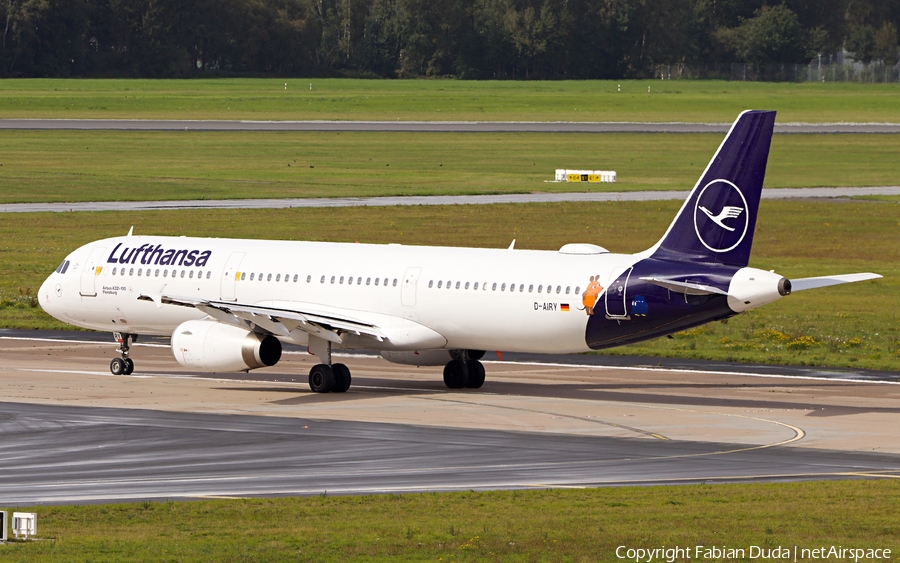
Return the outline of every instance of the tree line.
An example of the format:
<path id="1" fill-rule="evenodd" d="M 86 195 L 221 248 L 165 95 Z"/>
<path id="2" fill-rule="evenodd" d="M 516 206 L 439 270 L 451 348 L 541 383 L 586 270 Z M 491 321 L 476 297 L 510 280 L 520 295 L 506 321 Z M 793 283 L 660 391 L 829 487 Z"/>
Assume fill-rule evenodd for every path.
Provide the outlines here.
<path id="1" fill-rule="evenodd" d="M 0 75 L 8 77 L 137 77 L 250 76 L 366 76 L 389 77 L 450 76 L 466 79 L 511 78 L 576 79 L 648 76 L 658 64 L 805 63 L 817 55 L 831 56 L 845 48 L 858 61 L 897 64 L 900 0 L 785 0 L 780 4 L 761 0 L 0 0 L 2 35 L 0 43 Z"/>

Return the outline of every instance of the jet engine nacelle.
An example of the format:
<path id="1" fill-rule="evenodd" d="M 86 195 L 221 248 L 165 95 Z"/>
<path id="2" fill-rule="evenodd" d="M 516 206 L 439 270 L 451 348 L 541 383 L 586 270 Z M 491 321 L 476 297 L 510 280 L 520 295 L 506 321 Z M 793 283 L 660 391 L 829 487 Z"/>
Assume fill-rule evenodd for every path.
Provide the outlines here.
<path id="1" fill-rule="evenodd" d="M 728 291 L 728 306 L 734 311 L 740 313 L 774 301 L 791 293 L 791 282 L 785 278 L 775 273 L 748 267 L 737 270 L 732 279 Z"/>
<path id="2" fill-rule="evenodd" d="M 281 342 L 273 336 L 255 333 L 239 327 L 208 320 L 190 320 L 179 325 L 173 333 L 171 343 L 173 354 L 178 362 L 184 367 L 217 372 L 230 372 L 243 371 L 274 365 L 280 360 L 282 352 Z"/>

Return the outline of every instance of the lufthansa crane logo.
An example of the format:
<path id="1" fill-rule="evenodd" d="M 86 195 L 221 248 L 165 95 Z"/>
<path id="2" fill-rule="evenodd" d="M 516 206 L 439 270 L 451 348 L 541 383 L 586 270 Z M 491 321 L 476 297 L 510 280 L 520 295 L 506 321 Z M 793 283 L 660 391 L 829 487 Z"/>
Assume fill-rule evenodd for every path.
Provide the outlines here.
<path id="1" fill-rule="evenodd" d="M 701 243 L 709 250 L 719 253 L 731 251 L 741 243 L 747 232 L 749 225 L 748 205 L 742 191 L 733 183 L 724 179 L 715 179 L 702 188 L 695 203 L 694 216 L 695 231 Z"/>

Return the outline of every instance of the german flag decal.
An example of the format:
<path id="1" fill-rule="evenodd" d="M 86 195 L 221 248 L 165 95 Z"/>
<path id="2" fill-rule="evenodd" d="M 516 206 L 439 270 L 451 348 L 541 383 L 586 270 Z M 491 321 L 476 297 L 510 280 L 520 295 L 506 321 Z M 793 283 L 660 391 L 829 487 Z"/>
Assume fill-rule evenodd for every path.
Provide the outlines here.
<path id="1" fill-rule="evenodd" d="M 569 304 L 565 303 L 561 303 L 560 306 L 561 311 L 565 312 L 569 312 L 570 311 L 570 307 Z"/>

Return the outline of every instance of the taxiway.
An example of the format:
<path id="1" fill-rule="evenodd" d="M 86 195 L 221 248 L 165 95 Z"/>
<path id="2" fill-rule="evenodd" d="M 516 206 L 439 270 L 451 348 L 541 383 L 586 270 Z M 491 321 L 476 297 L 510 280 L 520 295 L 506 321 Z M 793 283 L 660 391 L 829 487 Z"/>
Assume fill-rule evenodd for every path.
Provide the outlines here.
<path id="1" fill-rule="evenodd" d="M 39 339 L 31 336 L 0 338 L 0 397 L 0 463 L 6 477 L 0 485 L 0 498 L 7 504 L 94 502 L 129 499 L 267 495 L 346 494 L 411 491 L 788 480 L 900 476 L 900 442 L 894 430 L 900 422 L 900 385 L 825 378 L 533 362 L 489 362 L 487 383 L 481 390 L 449 391 L 442 384 L 439 368 L 411 368 L 360 355 L 341 358 L 353 369 L 354 385 L 346 395 L 311 394 L 303 376 L 316 359 L 304 353 L 289 352 L 277 366 L 247 374 L 203 374 L 183 372 L 163 342 L 134 347 L 132 355 L 138 366 L 135 376 L 111 376 L 107 367 L 114 345 L 66 338 L 63 332 Z"/>

